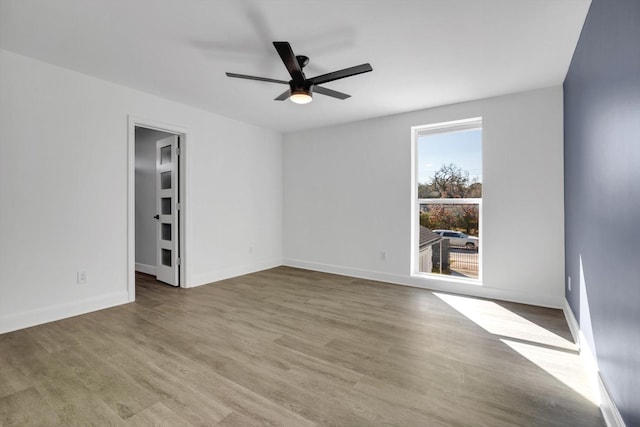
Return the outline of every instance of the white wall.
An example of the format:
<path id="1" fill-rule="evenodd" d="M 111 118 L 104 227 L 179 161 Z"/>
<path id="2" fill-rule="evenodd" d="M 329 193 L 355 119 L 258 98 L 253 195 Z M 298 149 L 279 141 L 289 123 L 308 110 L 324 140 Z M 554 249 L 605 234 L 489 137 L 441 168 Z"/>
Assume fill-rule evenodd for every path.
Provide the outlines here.
<path id="1" fill-rule="evenodd" d="M 562 307 L 564 262 L 563 251 L 563 169 L 562 88 L 545 89 L 476 101 L 286 135 L 284 149 L 284 257 L 287 265 L 489 297 L 557 307 Z M 483 117 L 483 284 L 479 286 L 411 277 L 411 127 L 474 117 Z M 381 251 L 387 251 L 387 260 L 381 260 Z"/>
<path id="2" fill-rule="evenodd" d="M 400 283 L 559 307 L 563 300 L 562 92 L 559 87 L 500 97 L 287 135 L 283 146 L 280 134 L 0 50 L 0 295 L 0 333 L 117 304 L 127 302 L 127 220 L 128 114 L 189 130 L 186 146 L 186 284 L 193 286 L 281 264 L 283 245 L 286 264 Z M 411 172 L 410 126 L 483 116 L 484 207 L 483 228 L 484 281 L 483 287 L 410 277 Z M 88 284 L 76 285 L 76 271 L 88 271 Z M 381 250 L 388 252 L 387 260 L 380 259 Z"/>
<path id="3" fill-rule="evenodd" d="M 156 141 L 171 136 L 171 134 L 151 129 L 136 127 L 135 132 L 135 255 L 136 271 L 154 275 L 157 262 L 157 221 L 153 216 L 157 214 L 156 187 Z"/>
<path id="4" fill-rule="evenodd" d="M 190 137 L 186 143 L 186 284 L 192 286 L 281 264 L 282 258 L 282 137 L 278 133 L 252 126 L 5 51 L 0 51 L 0 333 L 125 302 L 127 298 L 127 232 L 128 114 L 188 129 Z M 78 270 L 88 271 L 88 284 L 75 284 Z"/>

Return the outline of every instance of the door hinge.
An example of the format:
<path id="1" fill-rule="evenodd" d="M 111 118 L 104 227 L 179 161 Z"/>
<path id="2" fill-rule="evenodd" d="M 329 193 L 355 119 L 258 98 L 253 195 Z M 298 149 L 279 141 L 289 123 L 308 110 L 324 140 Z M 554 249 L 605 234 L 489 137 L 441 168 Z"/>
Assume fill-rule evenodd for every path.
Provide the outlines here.
<path id="1" fill-rule="evenodd" d="M 181 151 L 180 147 L 176 147 L 176 155 L 179 156 L 181 155 Z"/>
<path id="2" fill-rule="evenodd" d="M 179 256 L 176 260 L 176 265 L 179 266 L 181 265 L 181 259 Z"/>
<path id="3" fill-rule="evenodd" d="M 181 209 L 181 204 L 182 203 L 178 202 L 176 204 L 176 211 L 180 211 Z"/>

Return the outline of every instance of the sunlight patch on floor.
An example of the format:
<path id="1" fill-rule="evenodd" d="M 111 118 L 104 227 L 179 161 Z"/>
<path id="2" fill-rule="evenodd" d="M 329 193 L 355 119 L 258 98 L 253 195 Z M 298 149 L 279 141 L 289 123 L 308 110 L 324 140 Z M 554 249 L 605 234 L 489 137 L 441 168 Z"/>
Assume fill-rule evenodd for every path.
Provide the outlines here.
<path id="1" fill-rule="evenodd" d="M 536 345 L 513 341 L 506 339 L 499 339 L 505 344 L 525 358 L 536 365 L 573 390 L 594 404 L 599 406 L 600 403 L 598 394 L 590 382 L 582 359 L 579 354 L 571 352 L 562 351 Z"/>
<path id="2" fill-rule="evenodd" d="M 440 293 L 433 293 L 439 298 L 484 329 L 493 334 L 516 339 L 523 340 L 574 351 L 578 350 L 576 344 L 508 310 L 497 303 L 487 300 Z"/>
<path id="3" fill-rule="evenodd" d="M 599 405 L 598 394 L 590 382 L 583 361 L 578 352 L 578 348 L 576 344 L 532 322 L 492 301 L 448 294 L 433 292 L 436 296 L 460 313 L 488 332 L 499 337 L 500 341 L 593 403 Z"/>

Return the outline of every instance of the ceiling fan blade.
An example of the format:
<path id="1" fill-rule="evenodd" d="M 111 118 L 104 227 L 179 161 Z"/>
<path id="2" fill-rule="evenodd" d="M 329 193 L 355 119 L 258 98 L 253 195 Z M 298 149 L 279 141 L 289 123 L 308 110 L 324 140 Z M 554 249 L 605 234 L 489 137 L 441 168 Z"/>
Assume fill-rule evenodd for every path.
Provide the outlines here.
<path id="1" fill-rule="evenodd" d="M 274 99 L 275 100 L 279 101 L 283 101 L 289 98 L 290 94 L 290 92 L 291 91 L 287 90 Z"/>
<path id="2" fill-rule="evenodd" d="M 372 71 L 372 67 L 369 63 L 365 63 L 360 65 L 329 73 L 318 76 L 309 79 L 307 80 L 315 84 L 321 84 L 352 76 Z"/>
<path id="3" fill-rule="evenodd" d="M 343 100 L 348 98 L 351 96 L 350 95 L 337 91 L 323 87 L 315 85 L 313 87 L 313 92 L 322 94 L 328 96 Z"/>
<path id="4" fill-rule="evenodd" d="M 254 76 L 247 75 L 227 72 L 226 74 L 228 77 L 246 79 L 260 81 L 276 83 L 284 84 L 288 84 L 288 82 L 286 81 L 267 78 Z"/>
<path id="5" fill-rule="evenodd" d="M 296 57 L 295 56 L 289 43 L 280 41 L 274 41 L 273 44 L 275 48 L 280 56 L 288 71 L 291 76 L 294 83 L 298 86 L 303 86 L 305 81 L 304 75 Z"/>

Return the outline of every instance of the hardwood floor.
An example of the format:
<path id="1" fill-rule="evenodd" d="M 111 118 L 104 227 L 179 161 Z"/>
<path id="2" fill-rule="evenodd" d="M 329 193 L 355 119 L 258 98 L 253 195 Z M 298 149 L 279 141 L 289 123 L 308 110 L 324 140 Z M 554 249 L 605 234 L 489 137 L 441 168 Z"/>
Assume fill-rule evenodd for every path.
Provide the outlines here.
<path id="1" fill-rule="evenodd" d="M 171 426 L 206 425 L 229 426 L 276 425 L 301 426 L 325 425 L 336 426 L 604 426 L 598 407 L 590 401 L 586 379 L 561 311 L 434 293 L 430 291 L 284 267 L 273 269 L 191 289 L 179 289 L 159 284 L 146 275 L 137 275 L 137 302 L 2 335 L 0 335 L 0 424 L 8 426 L 166 425 Z"/>

